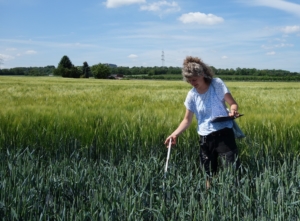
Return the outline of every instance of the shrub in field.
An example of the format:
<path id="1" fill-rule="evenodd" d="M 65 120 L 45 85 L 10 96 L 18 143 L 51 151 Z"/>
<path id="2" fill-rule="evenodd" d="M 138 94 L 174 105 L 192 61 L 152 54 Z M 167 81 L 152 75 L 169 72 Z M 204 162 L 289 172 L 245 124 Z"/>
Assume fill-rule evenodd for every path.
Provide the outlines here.
<path id="1" fill-rule="evenodd" d="M 107 66 L 103 64 L 100 64 L 92 66 L 91 71 L 92 69 L 93 76 L 98 79 L 104 79 L 108 78 L 108 77 L 110 74 L 110 68 Z"/>

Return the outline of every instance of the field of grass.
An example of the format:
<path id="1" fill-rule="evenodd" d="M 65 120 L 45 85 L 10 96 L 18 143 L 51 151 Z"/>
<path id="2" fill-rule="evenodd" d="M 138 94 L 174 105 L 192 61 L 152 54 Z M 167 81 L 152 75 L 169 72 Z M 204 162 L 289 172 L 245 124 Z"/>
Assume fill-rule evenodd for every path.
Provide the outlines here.
<path id="1" fill-rule="evenodd" d="M 298 138 L 300 131 L 300 83 L 225 82 L 240 106 L 240 112 L 246 115 L 236 120 L 247 137 L 241 140 L 237 140 L 242 164 L 242 172 L 236 185 L 236 173 L 229 168 L 221 171 L 213 180 L 211 189 L 205 190 L 205 175 L 199 167 L 198 153 L 199 151 L 195 120 L 190 128 L 179 138 L 178 145 L 172 149 L 168 177 L 164 180 L 163 172 L 167 151 L 163 144 L 164 140 L 177 126 L 181 120 L 185 111 L 183 103 L 190 86 L 182 81 L 166 81 L 71 79 L 52 77 L 0 77 L 0 216 L 4 220 L 296 220 L 300 219 L 300 142 Z M 162 189 L 164 182 L 167 189 Z"/>

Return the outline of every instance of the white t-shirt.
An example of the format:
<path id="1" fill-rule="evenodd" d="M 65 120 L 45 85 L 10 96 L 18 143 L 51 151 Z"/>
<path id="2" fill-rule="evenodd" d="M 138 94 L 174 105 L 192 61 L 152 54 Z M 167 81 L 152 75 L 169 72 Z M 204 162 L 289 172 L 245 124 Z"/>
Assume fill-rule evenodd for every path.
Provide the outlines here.
<path id="1" fill-rule="evenodd" d="M 211 83 L 206 93 L 202 94 L 198 93 L 196 89 L 192 88 L 188 93 L 184 104 L 188 110 L 192 111 L 195 115 L 198 123 L 197 129 L 197 133 L 200 135 L 205 136 L 215 131 L 217 131 L 227 127 L 232 129 L 233 123 L 232 121 L 215 122 L 211 122 L 212 118 L 219 116 L 227 116 L 228 112 L 226 108 L 224 97 L 226 93 L 230 93 L 229 89 L 226 86 L 223 81 L 219 78 L 213 78 Z"/>

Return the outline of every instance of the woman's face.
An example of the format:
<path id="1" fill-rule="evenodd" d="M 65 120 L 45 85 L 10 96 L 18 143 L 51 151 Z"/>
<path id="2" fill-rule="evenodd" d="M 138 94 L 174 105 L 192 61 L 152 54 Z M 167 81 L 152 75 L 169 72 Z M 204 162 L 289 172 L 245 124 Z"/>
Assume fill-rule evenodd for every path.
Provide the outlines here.
<path id="1" fill-rule="evenodd" d="M 187 79 L 187 82 L 191 84 L 194 88 L 198 88 L 200 86 L 204 83 L 205 83 L 203 77 L 204 76 L 194 76 L 196 77 L 191 77 Z"/>

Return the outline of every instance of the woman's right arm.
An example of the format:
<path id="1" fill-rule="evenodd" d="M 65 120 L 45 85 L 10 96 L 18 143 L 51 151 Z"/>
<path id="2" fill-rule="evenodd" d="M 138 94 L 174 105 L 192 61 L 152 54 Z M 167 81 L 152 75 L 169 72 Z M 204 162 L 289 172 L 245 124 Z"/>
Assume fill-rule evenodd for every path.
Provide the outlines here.
<path id="1" fill-rule="evenodd" d="M 168 145 L 170 139 L 172 139 L 172 144 L 175 145 L 176 143 L 176 138 L 189 127 L 192 121 L 193 117 L 193 112 L 187 109 L 186 108 L 186 112 L 184 118 L 180 124 L 179 125 L 177 129 L 165 140 L 165 145 Z"/>

